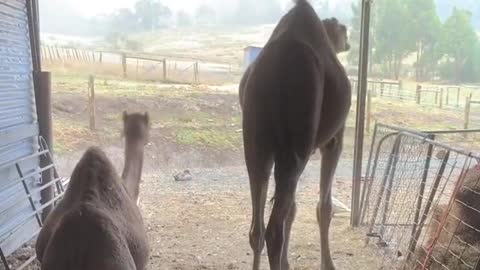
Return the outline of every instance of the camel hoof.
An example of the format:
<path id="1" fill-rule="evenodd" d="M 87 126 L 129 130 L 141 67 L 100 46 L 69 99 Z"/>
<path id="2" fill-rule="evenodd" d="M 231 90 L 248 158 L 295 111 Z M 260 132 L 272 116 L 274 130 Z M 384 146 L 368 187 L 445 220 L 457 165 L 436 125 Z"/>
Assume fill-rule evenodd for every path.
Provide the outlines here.
<path id="1" fill-rule="evenodd" d="M 322 264 L 320 268 L 320 270 L 335 270 L 335 268 L 333 264 L 333 263 L 331 264 Z"/>

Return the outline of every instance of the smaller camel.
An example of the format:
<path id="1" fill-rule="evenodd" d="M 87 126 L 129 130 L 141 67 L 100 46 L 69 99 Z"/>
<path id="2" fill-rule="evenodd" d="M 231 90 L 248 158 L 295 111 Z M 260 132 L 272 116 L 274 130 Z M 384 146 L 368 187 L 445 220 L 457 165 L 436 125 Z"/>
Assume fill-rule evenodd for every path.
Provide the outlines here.
<path id="1" fill-rule="evenodd" d="M 144 153 L 144 149 L 149 139 L 149 117 L 148 113 L 142 114 L 137 113 L 129 114 L 125 110 L 123 113 L 123 126 L 124 124 L 123 135 L 125 138 L 125 155 L 124 168 L 122 174 L 123 182 L 132 199 L 139 205 L 139 189 L 143 167 Z"/>
<path id="2" fill-rule="evenodd" d="M 41 270 L 142 270 L 146 268 L 149 255 L 149 249 L 146 231 L 140 211 L 135 202 L 138 197 L 138 188 L 142 163 L 138 161 L 140 151 L 139 141 L 147 142 L 149 121 L 147 114 L 130 114 L 124 113 L 124 131 L 127 147 L 126 154 L 136 154 L 132 157 L 126 157 L 128 164 L 123 182 L 105 153 L 99 147 L 92 147 L 87 150 L 73 171 L 69 185 L 62 199 L 47 218 L 37 239 L 36 248 L 37 257 L 41 264 Z"/>

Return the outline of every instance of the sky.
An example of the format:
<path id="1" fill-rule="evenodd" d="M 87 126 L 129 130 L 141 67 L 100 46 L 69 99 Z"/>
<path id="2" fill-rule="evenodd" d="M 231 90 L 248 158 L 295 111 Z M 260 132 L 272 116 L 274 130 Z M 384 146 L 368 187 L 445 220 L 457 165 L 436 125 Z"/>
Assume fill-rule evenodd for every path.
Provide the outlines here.
<path id="1" fill-rule="evenodd" d="M 112 10 L 120 8 L 132 8 L 137 0 L 70 0 L 62 0 L 65 1 L 69 1 L 72 6 L 80 13 L 85 16 L 89 17 L 101 14 L 107 13 L 111 13 Z M 205 3 L 209 4 L 214 3 L 221 3 L 225 5 L 230 5 L 235 2 L 240 0 L 163 0 L 162 2 L 174 10 L 186 10 L 190 12 L 194 11 L 200 4 Z M 279 0 L 284 4 L 290 0 Z M 334 2 L 340 0 L 331 0 Z"/>

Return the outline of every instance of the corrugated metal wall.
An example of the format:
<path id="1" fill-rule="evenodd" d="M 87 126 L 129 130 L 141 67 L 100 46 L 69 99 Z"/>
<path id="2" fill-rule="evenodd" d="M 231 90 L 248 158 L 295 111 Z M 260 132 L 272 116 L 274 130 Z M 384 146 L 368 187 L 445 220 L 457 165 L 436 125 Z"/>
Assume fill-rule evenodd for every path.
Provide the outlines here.
<path id="1" fill-rule="evenodd" d="M 19 176 L 16 167 L 10 163 L 18 159 L 29 155 L 39 150 L 36 138 L 38 134 L 38 126 L 36 117 L 32 73 L 32 61 L 29 37 L 26 0 L 1 0 L 0 5 L 0 203 L 0 246 L 7 257 L 29 238 L 33 233 L 39 229 L 39 224 L 32 214 L 33 210 L 29 202 L 23 185 L 19 180 Z M 20 167 L 24 174 L 35 172 L 38 168 L 38 158 L 33 158 L 20 163 Z M 39 179 L 35 176 L 27 179 L 26 184 L 30 189 L 36 187 Z M 10 203 L 4 203 L 21 197 L 26 198 L 12 208 Z M 40 194 L 34 194 L 33 198 L 35 203 L 39 204 Z M 15 228 L 5 234 L 6 228 Z"/>

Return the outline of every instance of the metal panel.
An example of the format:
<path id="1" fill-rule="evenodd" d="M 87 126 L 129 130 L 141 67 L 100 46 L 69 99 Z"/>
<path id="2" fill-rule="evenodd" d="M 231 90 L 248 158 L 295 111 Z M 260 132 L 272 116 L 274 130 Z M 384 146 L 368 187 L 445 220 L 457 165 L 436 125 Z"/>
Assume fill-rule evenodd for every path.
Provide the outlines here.
<path id="1" fill-rule="evenodd" d="M 0 4 L 0 202 L 12 201 L 12 198 L 26 198 L 20 202 L 13 205 L 6 205 L 0 206 L 0 231 L 13 227 L 7 233 L 0 235 L 0 247 L 7 257 L 29 239 L 40 228 L 38 222 L 32 214 L 34 210 L 29 202 L 26 189 L 33 189 L 38 186 L 39 182 L 38 166 L 39 162 L 37 157 L 23 161 L 18 163 L 20 169 L 24 175 L 28 175 L 24 186 L 20 179 L 18 169 L 13 162 L 38 151 L 38 143 L 36 139 L 38 129 L 33 88 L 32 65 L 26 0 L 2 0 Z M 40 198 L 39 194 L 33 194 L 32 197 L 35 205 L 39 205 Z"/>

